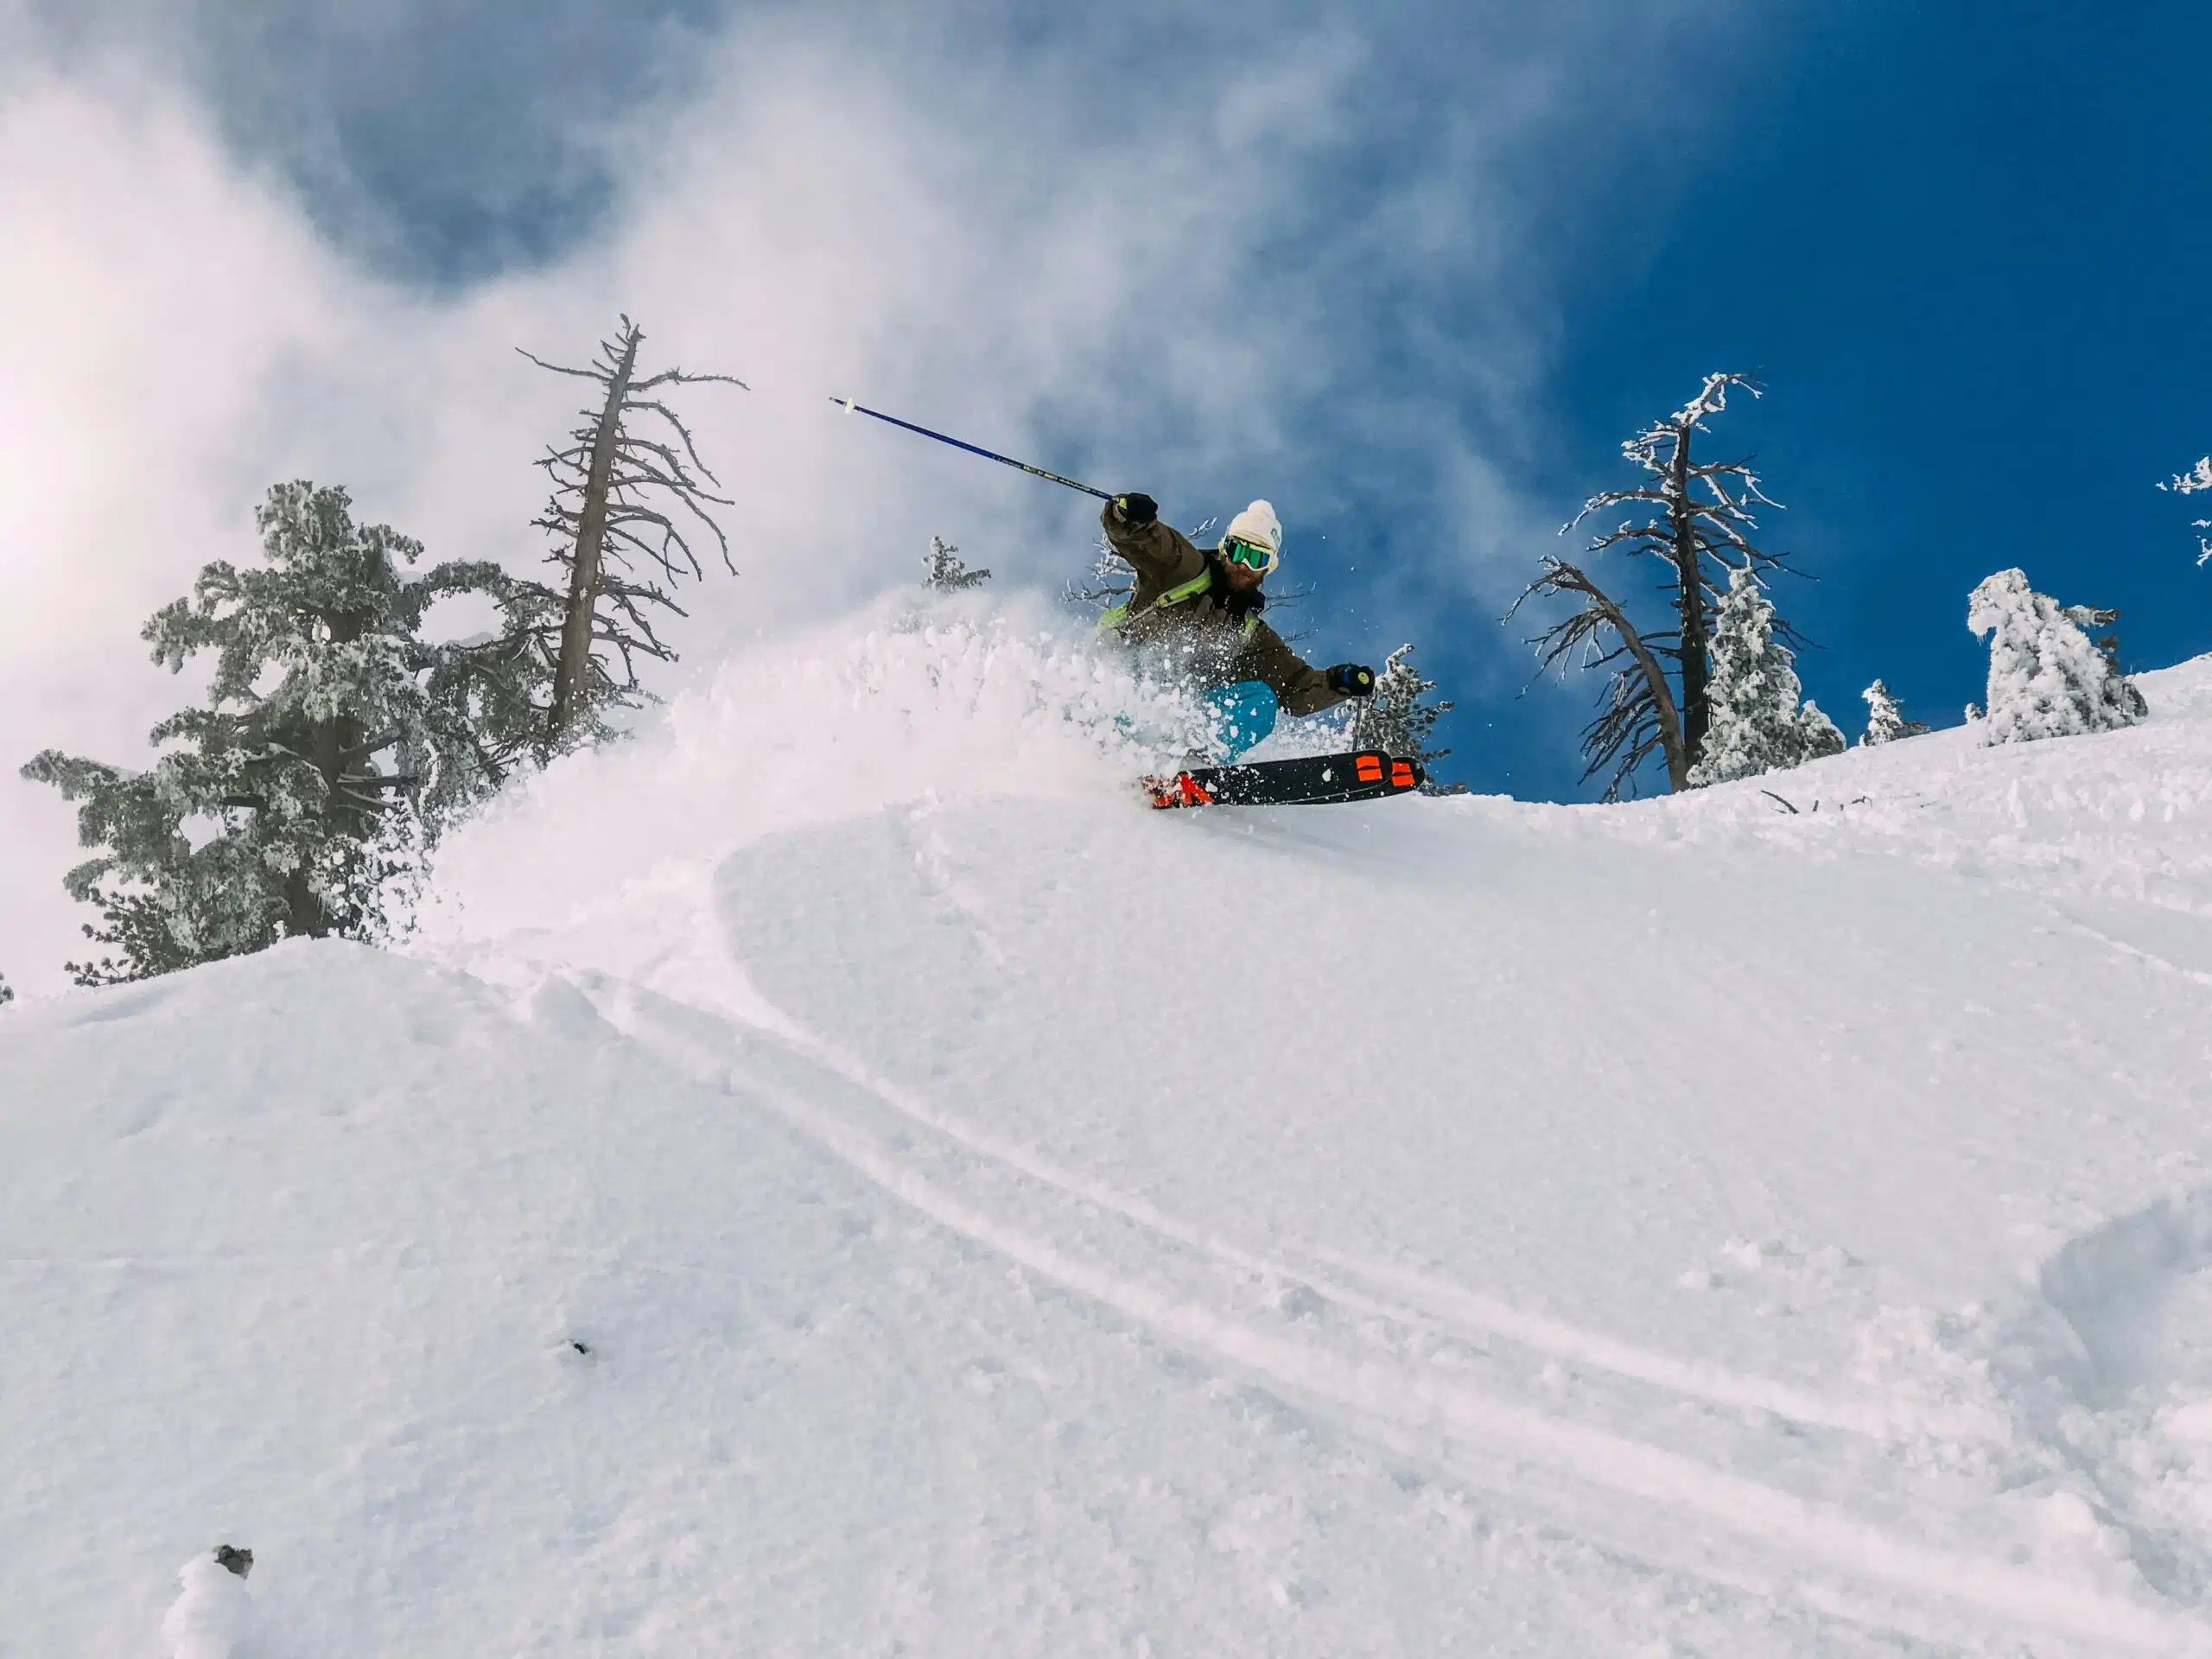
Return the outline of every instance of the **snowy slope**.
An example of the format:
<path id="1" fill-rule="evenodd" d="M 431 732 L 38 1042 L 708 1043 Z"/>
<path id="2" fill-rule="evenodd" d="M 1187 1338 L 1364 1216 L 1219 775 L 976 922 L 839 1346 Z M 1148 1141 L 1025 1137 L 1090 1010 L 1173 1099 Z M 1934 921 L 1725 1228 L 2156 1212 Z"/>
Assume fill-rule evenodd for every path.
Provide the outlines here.
<path id="1" fill-rule="evenodd" d="M 181 1561 L 220 1540 L 252 1546 L 262 1637 L 272 1655 L 759 1652 L 2212 1653 L 2212 658 L 2143 678 L 2155 718 L 2135 731 L 1989 752 L 1950 732 L 1685 798 L 1602 810 L 1459 798 L 1299 812 L 1150 815 L 1123 784 L 1179 716 L 1030 616 L 953 603 L 926 623 L 894 608 L 734 663 L 650 740 L 567 765 L 454 844 L 415 959 L 312 945 L 0 1015 L 0 1246 L 14 1326 L 0 1406 L 23 1478 L 0 1498 L 0 1649 L 149 1652 Z"/>

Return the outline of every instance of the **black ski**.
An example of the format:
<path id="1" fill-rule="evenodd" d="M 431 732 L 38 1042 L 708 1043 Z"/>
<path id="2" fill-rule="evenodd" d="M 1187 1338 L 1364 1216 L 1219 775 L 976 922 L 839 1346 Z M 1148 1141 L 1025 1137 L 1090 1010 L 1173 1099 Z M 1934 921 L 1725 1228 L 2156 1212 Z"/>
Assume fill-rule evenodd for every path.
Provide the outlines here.
<path id="1" fill-rule="evenodd" d="M 1161 810 L 1207 805 L 1268 805 L 1340 804 L 1413 792 L 1426 779 L 1419 763 L 1373 750 L 1236 765 L 1198 766 L 1141 780 L 1152 805 Z"/>

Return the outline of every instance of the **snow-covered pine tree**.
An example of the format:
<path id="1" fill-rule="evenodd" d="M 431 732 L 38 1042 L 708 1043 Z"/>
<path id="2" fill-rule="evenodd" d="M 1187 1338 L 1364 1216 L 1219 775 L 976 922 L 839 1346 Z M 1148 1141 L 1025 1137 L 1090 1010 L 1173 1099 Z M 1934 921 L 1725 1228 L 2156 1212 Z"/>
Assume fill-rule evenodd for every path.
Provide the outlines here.
<path id="1" fill-rule="evenodd" d="M 1842 731 L 1818 706 L 1814 700 L 1807 698 L 1799 711 L 1799 728 L 1802 747 L 1802 760 L 1806 761 L 1840 754 L 1847 750 L 1848 741 Z"/>
<path id="2" fill-rule="evenodd" d="M 1084 580 L 1066 582 L 1061 595 L 1065 603 L 1083 610 L 1100 613 L 1124 603 L 1135 585 L 1135 570 L 1116 554 L 1101 534 L 1092 565 Z"/>
<path id="3" fill-rule="evenodd" d="M 510 742 L 524 739 L 541 758 L 610 734 L 606 712 L 637 704 L 645 696 L 635 669 L 638 656 L 673 662 L 677 655 L 655 633 L 651 610 L 685 614 L 660 582 L 636 575 L 639 563 L 652 565 L 671 587 L 683 575 L 702 580 L 704 571 L 686 536 L 702 526 L 715 537 L 725 567 L 735 575 L 727 537 L 707 508 L 734 505 L 705 486 L 719 483 L 698 456 L 690 431 L 658 393 L 663 388 L 709 383 L 746 385 L 733 377 L 669 370 L 642 378 L 636 373 L 642 330 L 624 315 L 613 340 L 602 340 L 590 368 L 569 368 L 520 353 L 549 371 L 593 381 L 602 391 L 565 440 L 538 461 L 555 482 L 547 507 L 535 524 L 555 538 L 546 559 L 564 573 L 556 584 L 516 582 L 508 605 L 515 680 L 529 695 L 515 709 L 528 729 L 505 734 Z"/>
<path id="4" fill-rule="evenodd" d="M 2170 484 L 2163 484 L 2158 487 L 2185 494 L 2212 490 L 2212 456 L 2202 457 L 2188 474 L 2175 475 Z M 2212 537 L 2199 535 L 2200 554 L 2198 563 L 2200 567 L 2212 561 Z M 2199 531 L 2212 531 L 2212 518 L 2201 518 L 2192 522 Z"/>
<path id="5" fill-rule="evenodd" d="M 380 938 L 393 925 L 392 903 L 453 816 L 500 780 L 503 763 L 481 734 L 476 646 L 424 645 L 418 630 L 430 603 L 448 594 L 504 592 L 505 575 L 491 564 L 454 562 L 409 578 L 421 546 L 385 525 L 356 526 L 346 491 L 300 481 L 274 486 L 256 515 L 267 564 L 243 571 L 220 561 L 202 569 L 194 594 L 156 613 L 142 632 L 157 661 L 175 670 L 202 651 L 216 653 L 206 705 L 185 709 L 155 728 L 150 741 L 162 752 L 150 771 L 137 772 L 47 750 L 22 769 L 78 804 L 80 842 L 100 852 L 66 876 L 71 895 L 99 906 L 105 925 L 86 934 L 121 954 L 68 968 L 82 985 L 139 978 L 262 948 L 287 935 Z"/>
<path id="6" fill-rule="evenodd" d="M 1987 577 L 1970 595 L 1967 624 L 1973 633 L 1991 639 L 1986 715 L 1978 724 L 1986 746 L 2120 728 L 2139 721 L 2147 711 L 2139 690 L 2119 672 L 2114 658 L 2091 639 L 2075 618 L 2077 613 L 2031 589 L 2023 571 L 2012 568 Z"/>
<path id="7" fill-rule="evenodd" d="M 1801 704 L 1802 686 L 1794 671 L 1794 654 L 1776 638 L 1776 613 L 1754 568 L 1745 565 L 1732 569 L 1728 589 L 1715 609 L 1711 644 L 1710 718 L 1701 756 L 1688 775 L 1688 786 L 1700 787 L 1786 769 L 1821 754 L 1840 753 L 1844 746 L 1840 731 L 1812 703 Z"/>
<path id="8" fill-rule="evenodd" d="M 1583 569 L 1553 556 L 1507 613 L 1509 618 L 1532 597 L 1573 597 L 1577 609 L 1534 639 L 1543 669 L 1563 664 L 1611 670 L 1605 699 L 1581 737 L 1586 779 L 1607 773 L 1606 800 L 1632 791 L 1642 763 L 1655 753 L 1664 760 L 1670 788 L 1683 789 L 1704 755 L 1713 711 L 1711 646 L 1722 573 L 1741 566 L 1759 573 L 1788 567 L 1787 559 L 1754 546 L 1755 507 L 1774 505 L 1747 461 L 1694 461 L 1692 449 L 1735 387 L 1758 397 L 1758 389 L 1740 373 L 1709 374 L 1692 403 L 1623 443 L 1623 454 L 1647 474 L 1639 486 L 1592 495 L 1562 536 L 1592 515 L 1626 505 L 1631 515 L 1587 543 L 1589 556 L 1617 551 L 1657 562 L 1672 626 L 1646 629 Z M 1774 628 L 1785 639 L 1796 637 L 1784 622 Z"/>
<path id="9" fill-rule="evenodd" d="M 933 535 L 925 560 L 925 570 L 923 585 L 932 591 L 960 591 L 972 588 L 990 579 L 992 573 L 988 569 L 970 569 L 958 556 L 959 549 Z"/>
<path id="10" fill-rule="evenodd" d="M 0 976 L 0 1006 L 4 1006 L 15 1000 L 15 994 L 5 980 L 4 976 Z"/>
<path id="11" fill-rule="evenodd" d="M 1439 716 L 1456 706 L 1451 700 L 1424 702 L 1425 695 L 1435 689 L 1435 683 L 1424 678 L 1410 660 L 1414 648 L 1409 642 L 1389 653 L 1370 696 L 1357 706 L 1350 730 L 1350 741 L 1354 748 L 1374 749 L 1427 763 L 1446 757 L 1451 751 L 1427 747 Z"/>
<path id="12" fill-rule="evenodd" d="M 1927 733 L 1927 724 L 1905 719 L 1901 702 L 1889 691 L 1882 679 L 1877 678 L 1861 695 L 1869 709 L 1867 728 L 1860 741 L 1862 747 L 1876 746 Z"/>

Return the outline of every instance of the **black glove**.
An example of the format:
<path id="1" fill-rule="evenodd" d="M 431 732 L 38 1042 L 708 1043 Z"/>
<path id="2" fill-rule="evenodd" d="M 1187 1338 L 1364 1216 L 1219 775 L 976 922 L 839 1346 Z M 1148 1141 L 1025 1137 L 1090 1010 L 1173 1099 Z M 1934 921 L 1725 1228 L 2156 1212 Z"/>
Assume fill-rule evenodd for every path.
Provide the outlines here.
<path id="1" fill-rule="evenodd" d="M 1147 525 L 1157 521 L 1159 504 L 1149 495 L 1139 492 L 1115 497 L 1112 504 L 1124 522 L 1133 526 Z"/>
<path id="2" fill-rule="evenodd" d="M 1325 680 L 1330 689 L 1349 697 L 1363 698 L 1372 696 L 1375 687 L 1375 675 L 1370 668 L 1361 664 L 1344 664 L 1333 666 L 1326 671 Z"/>

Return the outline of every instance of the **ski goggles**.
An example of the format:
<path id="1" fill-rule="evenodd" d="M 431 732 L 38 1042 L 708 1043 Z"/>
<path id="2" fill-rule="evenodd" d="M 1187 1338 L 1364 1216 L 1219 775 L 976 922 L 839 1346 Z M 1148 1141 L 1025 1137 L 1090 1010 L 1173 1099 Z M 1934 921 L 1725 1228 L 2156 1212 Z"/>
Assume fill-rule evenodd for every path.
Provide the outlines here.
<path id="1" fill-rule="evenodd" d="M 1272 572 L 1277 566 L 1278 556 L 1274 549 L 1236 537 L 1230 537 L 1224 540 L 1220 551 L 1226 564 L 1255 570 L 1263 575 Z"/>

